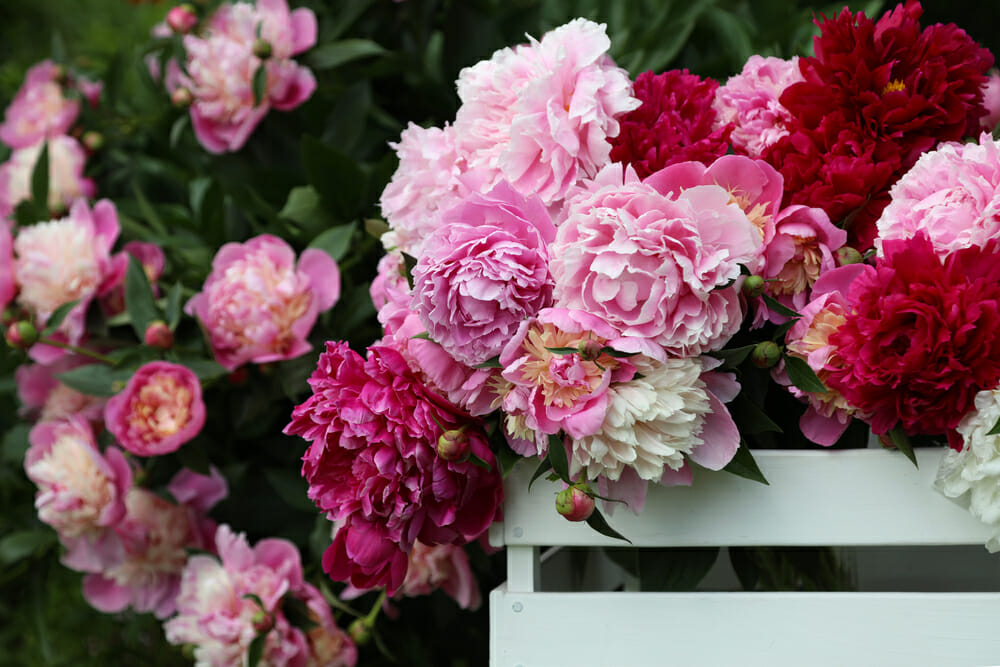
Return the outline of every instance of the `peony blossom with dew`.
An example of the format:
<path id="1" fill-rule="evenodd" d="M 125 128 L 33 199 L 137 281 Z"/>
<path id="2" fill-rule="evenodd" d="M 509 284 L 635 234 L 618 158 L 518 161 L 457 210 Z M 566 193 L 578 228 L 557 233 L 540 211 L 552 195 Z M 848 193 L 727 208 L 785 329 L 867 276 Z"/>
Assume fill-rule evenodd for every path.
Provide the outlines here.
<path id="1" fill-rule="evenodd" d="M 339 269 L 333 259 L 324 251 L 312 248 L 305 250 L 297 262 L 293 250 L 282 240 L 272 235 L 261 235 L 243 243 L 230 243 L 223 245 L 213 260 L 212 270 L 201 291 L 186 304 L 185 311 L 198 318 L 206 331 L 216 360 L 230 371 L 247 362 L 260 363 L 292 359 L 308 352 L 312 348 L 306 339 L 319 313 L 332 307 L 339 297 L 340 289 Z"/>
<path id="2" fill-rule="evenodd" d="M 4 121 L 0 126 L 0 141 L 14 149 L 25 148 L 36 144 L 45 139 L 67 134 L 79 115 L 79 102 L 65 96 L 63 88 L 64 68 L 46 59 L 31 67 L 26 74 L 23 84 L 4 114 Z"/>
<path id="3" fill-rule="evenodd" d="M 258 0 L 255 5 L 245 2 L 223 3 L 208 20 L 204 31 L 184 36 L 183 42 L 187 57 L 184 72 L 174 62 L 165 79 L 171 92 L 180 88 L 188 89 L 193 97 L 190 112 L 195 135 L 206 150 L 215 153 L 239 150 L 271 109 L 286 111 L 293 109 L 308 99 L 316 88 L 315 78 L 309 69 L 295 62 L 292 57 L 312 47 L 317 39 L 317 20 L 310 9 L 300 8 L 290 12 L 285 0 Z M 255 99 L 255 80 L 259 68 L 263 68 L 264 84 L 261 99 Z M 259 57 L 258 39 L 266 43 L 270 52 L 266 60 Z"/>
<path id="4" fill-rule="evenodd" d="M 123 390 L 108 400 L 104 413 L 106 426 L 123 448 L 138 456 L 163 455 L 174 451 L 197 435 L 205 423 L 205 411 L 200 382 L 195 374 L 186 367 L 167 362 L 157 361 L 147 363 L 135 372 Z"/>
<path id="5" fill-rule="evenodd" d="M 71 136 L 60 135 L 48 139 L 49 183 L 47 206 L 52 213 L 64 212 L 77 199 L 94 197 L 96 185 L 92 180 L 83 176 L 86 154 L 79 142 Z M 14 150 L 7 161 L 0 165 L 0 218 L 10 216 L 21 202 L 31 199 L 31 178 L 43 145 L 42 141 Z"/>

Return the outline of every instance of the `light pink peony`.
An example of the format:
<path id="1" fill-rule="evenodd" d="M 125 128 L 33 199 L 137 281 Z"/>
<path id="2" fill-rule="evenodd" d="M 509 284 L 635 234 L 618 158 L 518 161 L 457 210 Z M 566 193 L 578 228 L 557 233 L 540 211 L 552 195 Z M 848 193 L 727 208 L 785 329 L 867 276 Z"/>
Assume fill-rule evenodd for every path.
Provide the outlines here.
<path id="1" fill-rule="evenodd" d="M 589 191 L 574 197 L 566 207 L 566 219 L 559 228 L 550 266 L 555 282 L 555 297 L 557 306 L 590 312 L 612 324 L 624 335 L 652 339 L 676 355 L 687 356 L 721 348 L 739 328 L 743 317 L 737 286 L 725 287 L 740 276 L 740 265 L 757 259 L 762 237 L 727 189 L 717 185 L 699 185 L 682 190 L 654 174 L 641 183 L 634 172 L 615 164 L 608 166 L 591 185 Z"/>
<path id="2" fill-rule="evenodd" d="M 0 219 L 0 313 L 15 298 L 17 291 L 14 268 L 13 245 L 13 237 L 11 231 L 11 223 L 6 220 Z"/>
<path id="3" fill-rule="evenodd" d="M 167 362 L 158 361 L 145 364 L 134 373 L 123 390 L 108 400 L 105 410 L 105 423 L 122 447 L 138 456 L 163 455 L 174 451 L 197 435 L 205 423 L 205 406 L 203 402 L 200 382 L 195 374 L 186 367 Z"/>
<path id="4" fill-rule="evenodd" d="M 15 380 L 17 385 L 18 397 L 21 403 L 21 416 L 42 422 L 64 420 L 74 415 L 78 415 L 91 423 L 103 425 L 104 406 L 106 402 L 104 398 L 83 394 L 62 383 L 56 376 L 61 373 L 92 362 L 90 359 L 73 355 L 66 355 L 50 364 L 22 364 L 15 370 Z"/>
<path id="5" fill-rule="evenodd" d="M 555 228 L 545 208 L 537 198 L 525 199 L 502 182 L 486 195 L 474 194 L 441 216 L 441 226 L 427 241 L 424 252 L 413 271 L 413 295 L 411 307 L 420 317 L 431 337 L 456 359 L 470 366 L 476 366 L 497 355 L 523 320 L 552 304 L 552 280 L 549 274 L 547 244 L 555 237 Z"/>
<path id="6" fill-rule="evenodd" d="M 547 205 L 562 199 L 573 184 L 594 174 L 609 161 L 610 145 L 606 139 L 619 133 L 618 117 L 640 105 L 632 95 L 628 75 L 605 54 L 610 45 L 604 26 L 579 18 L 544 35 L 540 41 L 496 52 L 491 59 L 461 71 L 457 84 L 462 104 L 455 119 L 455 139 L 460 153 L 466 157 L 469 169 L 481 173 L 489 186 L 504 178 L 523 195 L 537 194 Z"/>
<path id="7" fill-rule="evenodd" d="M 271 108 L 284 111 L 293 109 L 309 98 L 317 84 L 310 70 L 292 61 L 292 57 L 315 45 L 317 26 L 315 16 L 311 10 L 303 8 L 290 12 L 285 0 L 259 0 L 255 5 L 243 2 L 222 5 L 208 21 L 204 33 L 184 36 L 184 46 L 187 53 L 186 73 L 180 72 L 175 63 L 173 73 L 168 73 L 167 82 L 172 91 L 181 86 L 190 90 L 194 99 L 190 112 L 196 136 L 207 150 L 214 153 L 239 150 Z M 253 85 L 255 71 L 262 66 L 266 69 L 265 93 L 259 103 L 255 103 Z M 259 31 L 260 38 L 269 44 L 271 53 L 265 61 L 254 54 Z"/>
<path id="8" fill-rule="evenodd" d="M 788 134 L 785 124 L 791 120 L 790 112 L 782 106 L 779 100 L 782 93 L 789 85 L 804 80 L 799 70 L 797 56 L 789 60 L 751 55 L 740 74 L 730 77 L 725 84 L 716 90 L 713 106 L 717 114 L 716 127 L 722 127 L 732 122 L 734 126 L 730 139 L 735 149 L 757 159 L 766 148 Z"/>
<path id="9" fill-rule="evenodd" d="M 70 136 L 60 135 L 48 139 L 49 180 L 48 205 L 50 211 L 57 212 L 65 210 L 78 198 L 92 198 L 95 193 L 95 183 L 82 175 L 86 160 L 86 153 L 77 140 Z M 18 204 L 31 198 L 31 177 L 43 144 L 39 142 L 13 151 L 8 160 L 0 166 L 0 218 L 11 215 Z"/>
<path id="10" fill-rule="evenodd" d="M 878 235 L 874 245 L 881 256 L 883 241 L 894 239 L 909 239 L 921 230 L 928 236 L 939 256 L 973 245 L 983 246 L 991 239 L 1000 238 L 1000 143 L 984 132 L 977 143 L 947 143 L 923 154 L 916 163 L 890 190 L 891 201 L 877 221 Z"/>
<path id="11" fill-rule="evenodd" d="M 51 61 L 46 60 L 36 64 L 28 70 L 21 88 L 5 112 L 4 121 L 0 126 L 0 141 L 15 149 L 24 148 L 38 143 L 44 139 L 66 134 L 74 123 L 79 113 L 79 102 L 65 97 L 61 80 L 65 75 L 65 70 Z"/>
<path id="12" fill-rule="evenodd" d="M 282 239 L 264 234 L 243 243 L 228 243 L 221 248 L 213 260 L 212 270 L 201 291 L 186 304 L 185 312 L 198 318 L 207 332 L 216 360 L 230 371 L 247 362 L 260 363 L 296 358 L 312 348 L 306 339 L 320 312 L 328 309 L 337 301 L 340 291 L 339 269 L 333 259 L 323 251 L 311 248 L 303 252 L 296 266 L 295 252 Z"/>
<path id="13" fill-rule="evenodd" d="M 987 131 L 992 131 L 1000 121 L 1000 71 L 995 68 L 990 70 L 988 81 L 983 91 L 984 103 L 987 113 L 980 121 L 982 128 Z"/>

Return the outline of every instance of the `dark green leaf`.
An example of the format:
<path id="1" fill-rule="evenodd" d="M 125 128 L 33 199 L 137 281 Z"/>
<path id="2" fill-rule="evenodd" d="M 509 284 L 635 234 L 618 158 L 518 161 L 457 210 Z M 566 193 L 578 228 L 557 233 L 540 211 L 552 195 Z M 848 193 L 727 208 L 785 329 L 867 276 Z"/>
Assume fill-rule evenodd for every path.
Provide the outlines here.
<path id="1" fill-rule="evenodd" d="M 125 283 L 125 305 L 134 331 L 140 341 L 144 340 L 146 330 L 153 321 L 160 319 L 160 312 L 156 305 L 155 300 L 148 278 L 142 265 L 135 257 L 129 254 L 128 258 L 129 264 L 126 272 Z"/>
<path id="2" fill-rule="evenodd" d="M 301 149 L 303 164 L 310 183 L 316 190 L 334 218 L 341 222 L 348 222 L 358 217 L 363 203 L 367 198 L 367 176 L 356 161 L 347 155 L 313 137 L 304 135 L 301 142 Z"/>
<path id="3" fill-rule="evenodd" d="M 157 234 L 164 236 L 166 235 L 166 228 L 161 218 L 144 194 L 136 182 L 132 182 L 132 190 L 136 200 L 140 213 Z"/>
<path id="4" fill-rule="evenodd" d="M 181 282 L 176 282 L 170 289 L 167 294 L 166 300 L 165 315 L 168 326 L 172 331 L 176 329 L 180 321 L 182 314 L 182 294 L 183 288 Z"/>
<path id="5" fill-rule="evenodd" d="M 720 551 L 720 547 L 703 547 L 699 548 L 644 548 L 638 550 L 638 576 L 641 591 L 652 592 L 693 591 L 715 563 Z"/>
<path id="6" fill-rule="evenodd" d="M 729 405 L 729 410 L 741 433 L 752 435 L 769 432 L 781 433 L 782 429 L 754 402 L 744 393 L 739 393 Z"/>
<path id="7" fill-rule="evenodd" d="M 200 358 L 181 358 L 176 362 L 191 370 L 203 382 L 208 382 L 219 378 L 229 373 L 226 369 L 216 362 L 211 360 Z"/>
<path id="8" fill-rule="evenodd" d="M 56 539 L 55 533 L 48 529 L 33 529 L 14 532 L 0 538 L 0 564 L 8 566 L 55 543 Z"/>
<path id="9" fill-rule="evenodd" d="M 724 362 L 724 368 L 730 369 L 735 368 L 741 364 L 757 345 L 747 345 L 735 348 L 718 350 L 710 353 L 711 356 L 720 359 Z"/>
<path id="10" fill-rule="evenodd" d="M 479 369 L 499 368 L 503 368 L 499 361 L 499 357 L 494 357 L 473 367 Z"/>
<path id="11" fill-rule="evenodd" d="M 264 99 L 267 93 L 267 70 L 263 61 L 257 68 L 254 73 L 252 83 L 252 87 L 254 98 L 254 106 L 259 106 Z"/>
<path id="12" fill-rule="evenodd" d="M 34 166 L 31 177 L 31 188 L 32 200 L 38 209 L 48 209 L 49 177 L 49 155 L 48 144 L 46 140 L 43 144 Z"/>
<path id="13" fill-rule="evenodd" d="M 602 354 L 606 354 L 609 356 L 616 358 L 628 358 L 634 356 L 639 353 L 631 352 L 623 352 L 615 349 L 611 347 L 606 346 L 601 349 Z"/>
<path id="14" fill-rule="evenodd" d="M 308 55 L 308 60 L 311 67 L 315 69 L 331 69 L 348 62 L 362 58 L 381 55 L 387 52 L 384 48 L 371 40 L 361 39 L 347 39 L 324 44 L 310 51 Z"/>
<path id="15" fill-rule="evenodd" d="M 0 449 L 0 459 L 6 462 L 19 464 L 23 463 L 25 453 L 30 445 L 29 436 L 30 428 L 27 424 L 19 423 L 10 428 L 4 435 L 2 441 L 2 449 Z"/>
<path id="16" fill-rule="evenodd" d="M 545 349 L 555 354 L 563 355 L 574 354 L 579 353 L 579 349 L 572 347 L 546 347 Z"/>
<path id="17" fill-rule="evenodd" d="M 745 441 L 741 439 L 740 445 L 734 457 L 722 470 L 730 473 L 766 485 L 770 484 L 763 475 L 750 450 Z"/>
<path id="18" fill-rule="evenodd" d="M 910 439 L 899 425 L 889 432 L 890 439 L 897 449 L 912 462 L 915 467 L 919 466 Z"/>
<path id="19" fill-rule="evenodd" d="M 622 540 L 631 544 L 630 540 L 614 529 L 610 526 L 599 509 L 595 507 L 594 511 L 586 521 L 588 525 L 597 532 L 609 537 Z"/>
<path id="20" fill-rule="evenodd" d="M 524 458 L 516 452 L 507 444 L 506 440 L 501 433 L 499 439 L 501 442 L 496 445 L 496 457 L 501 470 L 502 477 L 506 478 L 513 468 L 516 463 Z"/>
<path id="21" fill-rule="evenodd" d="M 413 277 L 412 273 L 417 263 L 417 259 L 411 255 L 405 253 L 401 253 L 404 263 L 405 277 L 411 290 L 413 286 Z"/>
<path id="22" fill-rule="evenodd" d="M 532 475 L 528 487 L 528 491 L 530 492 L 531 487 L 536 480 L 541 477 L 547 472 L 552 469 L 552 464 L 550 458 L 546 457 L 540 461 L 538 466 Z"/>
<path id="23" fill-rule="evenodd" d="M 75 390 L 88 395 L 104 397 L 116 394 L 115 381 L 119 379 L 120 374 L 111 367 L 103 364 L 87 364 L 56 375 L 62 383 Z"/>
<path id="24" fill-rule="evenodd" d="M 43 337 L 47 337 L 52 335 L 57 330 L 71 310 L 81 301 L 75 300 L 70 302 L 60 305 L 47 320 L 45 328 L 40 335 Z"/>
<path id="25" fill-rule="evenodd" d="M 318 623 L 314 620 L 308 607 L 301 599 L 286 593 L 282 601 L 281 608 L 286 618 L 291 625 L 306 633 L 315 628 L 318 627 Z"/>
<path id="26" fill-rule="evenodd" d="M 310 247 L 313 247 L 321 249 L 328 253 L 334 260 L 338 262 L 344 258 L 351 246 L 351 240 L 357 227 L 356 221 L 345 225 L 340 225 L 329 229 L 319 235 L 310 243 Z"/>
<path id="27" fill-rule="evenodd" d="M 827 389 L 816 375 L 806 361 L 798 357 L 786 354 L 784 357 L 785 365 L 785 369 L 789 379 L 796 387 L 803 391 L 818 393 L 826 393 Z"/>
<path id="28" fill-rule="evenodd" d="M 268 482 L 277 494 L 290 508 L 303 511 L 315 511 L 315 505 L 307 496 L 308 485 L 303 477 L 293 470 L 281 468 L 265 468 L 264 474 Z"/>
<path id="29" fill-rule="evenodd" d="M 549 435 L 548 459 L 552 466 L 553 471 L 566 483 L 570 483 L 569 466 L 566 450 L 562 437 L 557 435 Z"/>
<path id="30" fill-rule="evenodd" d="M 210 475 L 211 471 L 211 462 L 207 455 L 205 448 L 207 441 L 204 437 L 199 437 L 181 447 L 177 450 L 177 456 L 183 466 L 201 475 Z"/>
<path id="31" fill-rule="evenodd" d="M 188 125 L 189 121 L 189 115 L 185 113 L 177 118 L 172 125 L 169 135 L 169 144 L 171 149 L 176 149 L 179 144 L 184 131 Z"/>
<path id="32" fill-rule="evenodd" d="M 389 231 L 390 228 L 384 220 L 369 218 L 364 221 L 365 231 L 370 235 L 379 240 L 383 234 Z"/>
<path id="33" fill-rule="evenodd" d="M 479 457 L 474 454 L 470 453 L 469 458 L 469 462 L 478 467 L 491 472 L 492 468 L 488 462 Z"/>
<path id="34" fill-rule="evenodd" d="M 32 200 L 23 200 L 15 207 L 14 217 L 18 226 L 29 226 L 41 221 L 45 221 L 50 219 L 50 214 L 47 204 L 37 204 Z"/>
<path id="35" fill-rule="evenodd" d="M 248 663 L 248 667 L 258 667 L 259 664 L 264 652 L 266 642 L 266 638 L 269 631 L 266 631 L 257 635 L 251 642 L 248 649 L 248 655 L 247 659 Z"/>
<path id="36" fill-rule="evenodd" d="M 330 228 L 334 223 L 333 219 L 322 206 L 320 195 L 313 186 L 299 186 L 291 190 L 284 205 L 277 215 L 281 218 L 293 221 L 310 235 L 314 235 L 323 230 Z"/>
<path id="37" fill-rule="evenodd" d="M 998 419 L 991 429 L 988 431 L 986 435 L 991 436 L 1000 434 L 1000 419 Z"/>
<path id="38" fill-rule="evenodd" d="M 796 319 L 789 319 L 789 320 L 777 327 L 772 336 L 772 340 L 776 342 L 782 341 L 789 330 L 795 325 L 798 320 Z"/>
<path id="39" fill-rule="evenodd" d="M 797 318 L 801 316 L 799 313 L 785 306 L 768 294 L 762 294 L 761 296 L 771 311 L 780 315 L 791 318 Z"/>
<path id="40" fill-rule="evenodd" d="M 247 599 L 251 600 L 258 606 L 261 611 L 267 611 L 264 605 L 263 601 L 260 596 L 255 593 L 246 593 L 241 596 L 242 599 Z"/>

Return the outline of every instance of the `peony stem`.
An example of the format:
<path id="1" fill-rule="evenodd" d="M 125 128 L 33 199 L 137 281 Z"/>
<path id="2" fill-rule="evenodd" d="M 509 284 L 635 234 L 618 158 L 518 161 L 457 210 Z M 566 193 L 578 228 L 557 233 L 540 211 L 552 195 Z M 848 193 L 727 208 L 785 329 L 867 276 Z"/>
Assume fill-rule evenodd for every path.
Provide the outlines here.
<path id="1" fill-rule="evenodd" d="M 80 355 L 89 357 L 103 363 L 110 365 L 115 365 L 116 361 L 109 357 L 84 348 L 72 345 L 48 338 L 40 338 L 36 343 L 48 345 L 70 351 Z"/>

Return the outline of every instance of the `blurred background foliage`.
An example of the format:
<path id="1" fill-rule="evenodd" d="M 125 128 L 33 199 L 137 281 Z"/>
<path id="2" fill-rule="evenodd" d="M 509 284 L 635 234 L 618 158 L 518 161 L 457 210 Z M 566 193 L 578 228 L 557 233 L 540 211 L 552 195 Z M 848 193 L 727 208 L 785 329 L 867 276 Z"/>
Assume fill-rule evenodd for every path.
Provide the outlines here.
<path id="1" fill-rule="evenodd" d="M 313 335 L 314 353 L 281 365 L 280 371 L 254 370 L 244 385 L 225 387 L 221 376 L 207 379 L 218 389 L 208 411 L 228 418 L 211 419 L 199 440 L 231 481 L 231 498 L 213 514 L 254 539 L 282 536 L 300 545 L 310 575 L 318 575 L 319 557 L 328 542 L 328 524 L 317 518 L 297 471 L 304 443 L 280 435 L 293 404 L 301 400 L 323 340 L 346 339 L 359 351 L 381 334 L 367 292 L 381 248 L 365 230 L 366 221 L 378 217 L 378 195 L 396 167 L 389 145 L 409 122 L 439 126 L 453 119 L 458 105 L 454 84 L 460 69 L 580 15 L 607 24 L 615 60 L 632 74 L 680 67 L 722 80 L 739 71 L 751 53 L 787 57 L 810 52 L 814 14 L 834 15 L 841 4 L 790 0 L 436 0 L 306 0 L 289 4 L 311 7 L 319 19 L 319 46 L 299 58 L 314 70 L 320 86 L 310 101 L 291 113 L 269 115 L 243 150 L 233 155 L 210 156 L 195 142 L 186 113 L 172 107 L 165 91 L 151 76 L 143 59 L 171 53 L 169 42 L 152 49 L 149 29 L 164 16 L 171 3 L 118 0 L 0 1 L 0 107 L 9 104 L 30 65 L 49 57 L 106 83 L 101 107 L 87 110 L 82 124 L 103 134 L 106 142 L 87 167 L 99 185 L 98 196 L 112 198 L 120 212 L 124 240 L 158 242 L 168 255 L 167 282 L 182 281 L 189 297 L 207 276 L 215 248 L 265 232 L 281 235 L 298 249 L 319 245 L 339 258 L 344 280 L 342 301 L 321 319 Z M 2 346 L 0 360 L 0 662 L 6 665 L 184 665 L 181 651 L 164 643 L 159 623 L 149 615 L 96 613 L 81 599 L 80 576 L 58 565 L 59 545 L 52 531 L 37 521 L 32 505 L 34 489 L 21 468 L 28 428 L 18 421 L 13 369 L 20 359 Z M 438 592 L 428 600 L 405 600 L 398 619 L 380 622 L 381 643 L 390 657 L 366 647 L 360 665 L 486 665 L 488 630 L 486 605 L 474 614 L 462 612 Z M 1000 15 L 985 15 L 979 2 L 927 2 L 924 24 L 954 21 L 995 51 Z M 488 558 L 478 549 L 473 558 L 485 594 L 503 578 L 503 556 Z M 874 16 L 887 7 L 877 1 L 851 4 Z M 186 323 L 188 339 L 201 338 L 192 322 Z"/>

